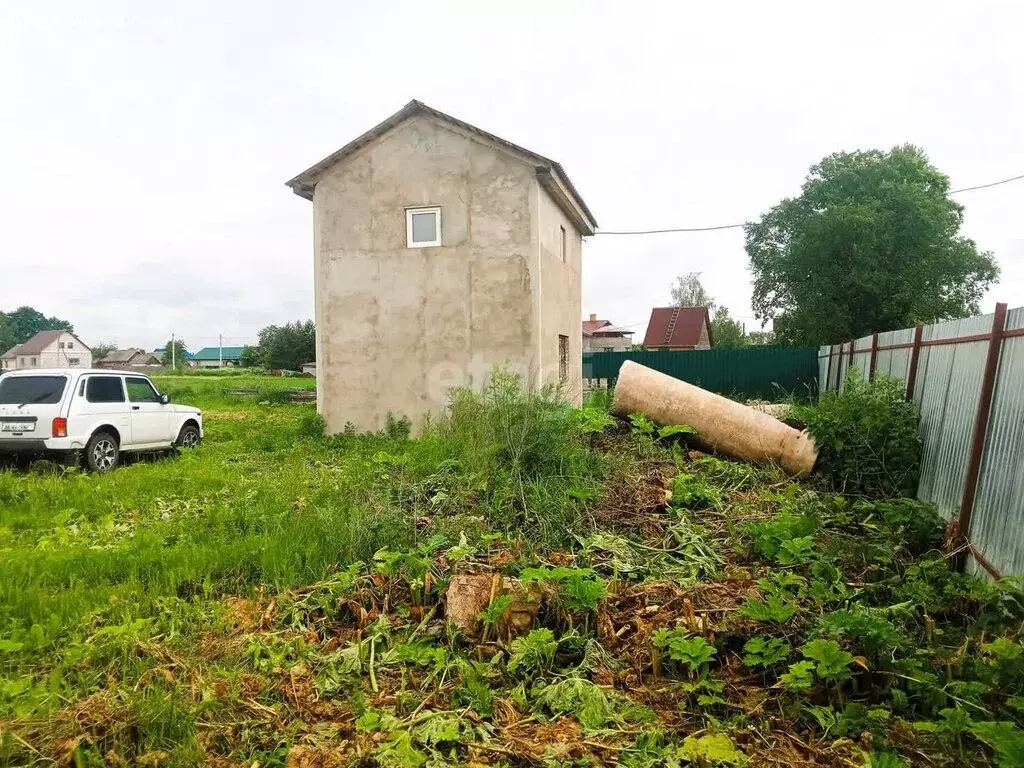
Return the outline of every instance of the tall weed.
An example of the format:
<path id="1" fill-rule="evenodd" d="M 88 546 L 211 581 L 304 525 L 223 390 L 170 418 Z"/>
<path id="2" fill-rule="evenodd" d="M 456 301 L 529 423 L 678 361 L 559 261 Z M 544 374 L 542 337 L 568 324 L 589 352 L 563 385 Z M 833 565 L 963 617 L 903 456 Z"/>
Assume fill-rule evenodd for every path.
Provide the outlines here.
<path id="1" fill-rule="evenodd" d="M 584 522 L 586 499 L 596 496 L 602 465 L 600 457 L 586 446 L 579 422 L 557 388 L 527 389 L 518 375 L 496 369 L 489 384 L 481 392 L 462 387 L 452 392 L 449 408 L 439 421 L 426 427 L 421 441 L 434 444 L 448 461 L 455 462 L 461 474 L 485 479 L 485 511 L 492 523 L 548 547 L 567 543 Z"/>

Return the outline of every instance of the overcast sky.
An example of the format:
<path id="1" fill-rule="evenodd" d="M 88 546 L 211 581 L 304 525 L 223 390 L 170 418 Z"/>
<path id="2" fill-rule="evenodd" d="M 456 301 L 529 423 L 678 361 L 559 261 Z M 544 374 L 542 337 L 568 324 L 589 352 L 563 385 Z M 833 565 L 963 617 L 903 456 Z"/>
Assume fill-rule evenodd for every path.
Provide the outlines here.
<path id="1" fill-rule="evenodd" d="M 0 310 L 28 304 L 71 321 L 86 342 L 153 347 L 177 332 L 191 347 L 253 341 L 260 326 L 312 316 L 312 204 L 293 195 L 283 183 L 415 98 L 562 163 L 605 230 L 729 224 L 754 219 L 782 198 L 796 194 L 810 164 L 834 151 L 918 144 L 958 188 L 1024 174 L 1024 50 L 1019 37 L 1024 12 L 1010 2 L 784 2 L 712 3 L 478 2 L 131 2 L 4 2 L 0 13 Z M 709 291 L 751 326 L 750 282 L 741 231 L 589 239 L 584 251 L 584 310 L 643 332 L 651 306 L 667 304 L 674 275 L 699 270 Z M 1004 275 L 982 305 L 988 312 L 997 299 L 1024 305 L 1023 181 L 958 196 L 967 209 L 966 233 L 997 257 Z"/>

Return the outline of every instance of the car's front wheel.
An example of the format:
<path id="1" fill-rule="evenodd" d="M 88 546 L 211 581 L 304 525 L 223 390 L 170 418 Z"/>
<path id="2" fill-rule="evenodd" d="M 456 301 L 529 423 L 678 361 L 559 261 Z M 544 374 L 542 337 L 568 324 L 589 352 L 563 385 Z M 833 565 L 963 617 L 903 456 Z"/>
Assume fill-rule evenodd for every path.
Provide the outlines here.
<path id="1" fill-rule="evenodd" d="M 193 424 L 187 424 L 182 427 L 175 445 L 179 448 L 194 448 L 200 445 L 202 439 L 199 429 Z"/>
<path id="2" fill-rule="evenodd" d="M 91 437 L 85 449 L 85 458 L 88 469 L 93 472 L 100 473 L 108 472 L 117 467 L 119 463 L 120 454 L 118 442 L 115 437 L 106 432 L 99 432 Z"/>

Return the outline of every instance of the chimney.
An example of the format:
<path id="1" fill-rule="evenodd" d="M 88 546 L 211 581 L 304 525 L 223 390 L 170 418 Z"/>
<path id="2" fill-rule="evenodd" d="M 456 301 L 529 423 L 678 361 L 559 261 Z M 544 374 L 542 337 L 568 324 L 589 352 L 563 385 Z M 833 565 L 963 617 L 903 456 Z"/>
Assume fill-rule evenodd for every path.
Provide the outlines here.
<path id="1" fill-rule="evenodd" d="M 597 316 L 596 313 L 591 313 L 589 318 L 591 322 L 595 322 L 597 320 Z"/>

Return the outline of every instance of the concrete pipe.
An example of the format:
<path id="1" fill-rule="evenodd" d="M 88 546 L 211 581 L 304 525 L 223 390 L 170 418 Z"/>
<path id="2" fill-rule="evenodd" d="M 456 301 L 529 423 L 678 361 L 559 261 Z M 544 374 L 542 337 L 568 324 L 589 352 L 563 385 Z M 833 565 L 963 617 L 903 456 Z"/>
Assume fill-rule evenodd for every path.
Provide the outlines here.
<path id="1" fill-rule="evenodd" d="M 686 424 L 697 430 L 696 441 L 702 448 L 745 461 L 760 463 L 776 463 L 792 475 L 806 474 L 812 470 L 817 458 L 817 451 L 810 433 L 799 431 L 764 413 L 631 361 L 625 361 L 620 370 L 614 393 L 612 413 L 624 417 L 639 411 L 660 426 Z"/>

